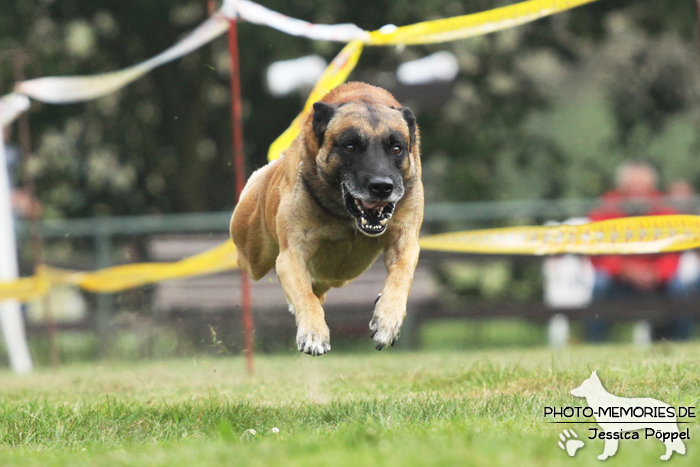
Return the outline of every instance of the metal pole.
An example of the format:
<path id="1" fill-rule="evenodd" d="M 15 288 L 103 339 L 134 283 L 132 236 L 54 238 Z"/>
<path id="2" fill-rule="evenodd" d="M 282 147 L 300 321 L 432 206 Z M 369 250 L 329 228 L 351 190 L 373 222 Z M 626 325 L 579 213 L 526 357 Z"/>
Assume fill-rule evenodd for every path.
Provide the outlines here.
<path id="1" fill-rule="evenodd" d="M 237 23 L 235 19 L 229 19 L 229 30 L 228 34 L 231 63 L 231 91 L 233 138 L 233 159 L 235 175 L 235 184 L 236 198 L 238 201 L 245 185 L 245 168 L 243 138 L 240 75 L 240 70 L 237 35 Z M 249 375 L 254 372 L 253 353 L 253 324 L 251 295 L 249 278 L 244 270 L 240 270 L 241 282 L 241 306 L 244 331 L 245 353 Z"/>
<path id="2" fill-rule="evenodd" d="M 111 342 L 111 323 L 114 307 L 114 298 L 112 294 L 108 293 L 98 293 L 96 296 L 96 306 L 97 310 L 96 323 L 96 329 L 99 341 L 99 353 L 102 358 L 107 357 Z M 110 232 L 103 228 L 98 228 L 94 235 L 95 263 L 96 269 L 103 269 L 112 266 L 111 256 L 112 244 Z"/>
<path id="3" fill-rule="evenodd" d="M 0 127 L 0 263 L 0 281 L 9 281 L 16 280 L 18 275 L 16 242 L 11 202 L 11 192 L 6 160 L 4 141 L 4 127 Z M 7 348 L 11 366 L 15 372 L 20 373 L 32 372 L 33 366 L 26 338 L 25 326 L 20 303 L 15 300 L 0 301 L 0 330 L 5 341 Z"/>
<path id="4" fill-rule="evenodd" d="M 40 214 L 33 204 L 35 197 L 35 187 L 33 178 L 28 168 L 31 155 L 31 143 L 28 113 L 24 111 L 19 118 L 19 136 L 23 171 L 24 187 L 25 192 L 30 201 L 30 211 L 28 215 L 31 247 L 35 266 L 35 274 L 39 274 L 43 263 L 43 246 L 38 226 L 38 222 Z M 56 366 L 60 364 L 60 359 L 56 339 L 56 326 L 48 293 L 42 299 L 51 365 Z M 24 55 L 20 52 L 15 52 L 13 61 L 16 84 L 24 81 Z"/>

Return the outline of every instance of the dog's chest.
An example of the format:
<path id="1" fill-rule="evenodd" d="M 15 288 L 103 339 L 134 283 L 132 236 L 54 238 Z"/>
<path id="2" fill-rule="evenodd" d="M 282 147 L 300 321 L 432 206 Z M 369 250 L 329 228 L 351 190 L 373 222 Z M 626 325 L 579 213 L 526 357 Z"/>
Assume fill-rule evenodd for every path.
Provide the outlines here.
<path id="1" fill-rule="evenodd" d="M 361 235 L 347 239 L 339 240 L 326 240 L 321 242 L 316 253 L 312 258 L 308 265 L 309 270 L 315 282 L 324 282 L 347 281 L 354 279 L 370 267 L 378 257 L 381 251 L 380 243 L 377 238 L 372 238 Z"/>

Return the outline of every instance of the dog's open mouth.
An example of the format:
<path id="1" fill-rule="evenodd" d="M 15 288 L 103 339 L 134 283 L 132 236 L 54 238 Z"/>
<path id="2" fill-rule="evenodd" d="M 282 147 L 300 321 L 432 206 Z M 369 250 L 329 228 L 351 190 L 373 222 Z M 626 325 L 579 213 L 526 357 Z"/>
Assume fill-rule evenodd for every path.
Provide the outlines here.
<path id="1" fill-rule="evenodd" d="M 395 202 L 372 201 L 362 200 L 353 197 L 348 190 L 344 189 L 345 206 L 348 211 L 356 220 L 358 229 L 363 233 L 369 236 L 377 236 L 382 234 L 386 229 L 388 221 L 392 217 L 395 207 Z"/>

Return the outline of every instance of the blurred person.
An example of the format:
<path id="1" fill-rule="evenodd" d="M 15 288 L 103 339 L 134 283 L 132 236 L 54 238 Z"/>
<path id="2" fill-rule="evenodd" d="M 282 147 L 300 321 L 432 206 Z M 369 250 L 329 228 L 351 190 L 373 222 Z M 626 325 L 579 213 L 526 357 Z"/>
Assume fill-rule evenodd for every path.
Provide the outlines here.
<path id="1" fill-rule="evenodd" d="M 674 181 L 669 185 L 668 192 L 669 197 L 674 198 L 682 199 L 691 198 L 695 195 L 695 191 L 692 185 L 687 180 L 679 179 Z"/>
<path id="2" fill-rule="evenodd" d="M 633 255 L 607 255 L 590 257 L 595 271 L 595 279 L 593 293 L 594 300 L 612 297 L 629 296 L 643 294 L 659 294 L 673 296 L 681 296 L 693 293 L 694 285 L 678 276 L 681 253 Z M 646 216 L 679 214 L 677 210 L 665 204 L 663 195 L 658 189 L 658 176 L 654 167 L 644 162 L 630 161 L 620 165 L 616 172 L 616 188 L 601 197 L 602 205 L 589 214 L 590 221 L 597 221 L 634 216 Z M 667 338 L 685 339 L 690 337 L 691 329 L 690 321 L 683 319 L 654 329 L 654 338 Z M 607 337 L 608 323 L 603 318 L 588 322 L 587 330 L 588 338 L 594 341 L 603 341 Z"/>
<path id="3" fill-rule="evenodd" d="M 34 219 L 39 217 L 42 213 L 42 208 L 40 203 L 32 196 L 30 191 L 24 188 L 20 188 L 19 180 L 19 176 L 21 160 L 21 152 L 18 146 L 11 142 L 11 130 L 8 125 L 4 129 L 0 129 L 4 141 L 6 161 L 10 187 L 10 201 L 12 206 L 13 216 L 16 219 Z M 35 266 L 33 261 L 26 255 L 19 254 L 18 258 L 20 275 L 30 275 L 34 273 Z"/>
<path id="4" fill-rule="evenodd" d="M 698 215 L 698 207 L 696 193 L 691 183 L 686 180 L 680 179 L 672 181 L 669 186 L 667 192 L 669 203 L 682 214 L 687 214 Z"/>
<path id="5" fill-rule="evenodd" d="M 21 159 L 21 153 L 17 145 L 10 142 L 11 132 L 11 128 L 7 125 L 3 130 L 3 139 L 5 146 L 5 152 L 8 171 L 10 177 L 11 199 L 13 210 L 16 216 L 20 218 L 33 218 L 38 217 L 42 214 L 42 209 L 41 205 L 35 197 L 25 188 L 17 188 L 17 174 Z"/>
<path id="6" fill-rule="evenodd" d="M 680 295 L 689 295 L 698 293 L 700 290 L 700 256 L 697 249 L 680 252 L 680 261 L 677 273 L 673 283 L 681 285 L 676 287 Z M 667 193 L 670 204 L 682 214 L 694 215 L 698 215 L 698 197 L 692 184 L 686 180 L 682 179 L 676 179 L 669 185 Z M 684 325 L 682 322 L 670 323 L 670 329 L 666 329 L 664 333 L 673 334 L 673 328 Z M 692 329 L 692 320 L 686 318 L 688 329 Z"/>

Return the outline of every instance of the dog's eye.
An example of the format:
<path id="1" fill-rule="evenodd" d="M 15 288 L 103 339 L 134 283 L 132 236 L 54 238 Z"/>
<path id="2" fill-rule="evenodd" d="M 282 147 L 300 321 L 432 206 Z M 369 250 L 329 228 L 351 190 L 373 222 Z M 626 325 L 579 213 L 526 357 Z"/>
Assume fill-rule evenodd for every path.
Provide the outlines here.
<path id="1" fill-rule="evenodd" d="M 392 148 L 392 150 L 393 154 L 398 155 L 403 151 L 403 148 L 399 145 L 394 145 Z"/>
<path id="2" fill-rule="evenodd" d="M 352 153 L 356 151 L 356 146 L 353 144 L 347 144 L 344 146 L 344 150 L 349 153 Z"/>

